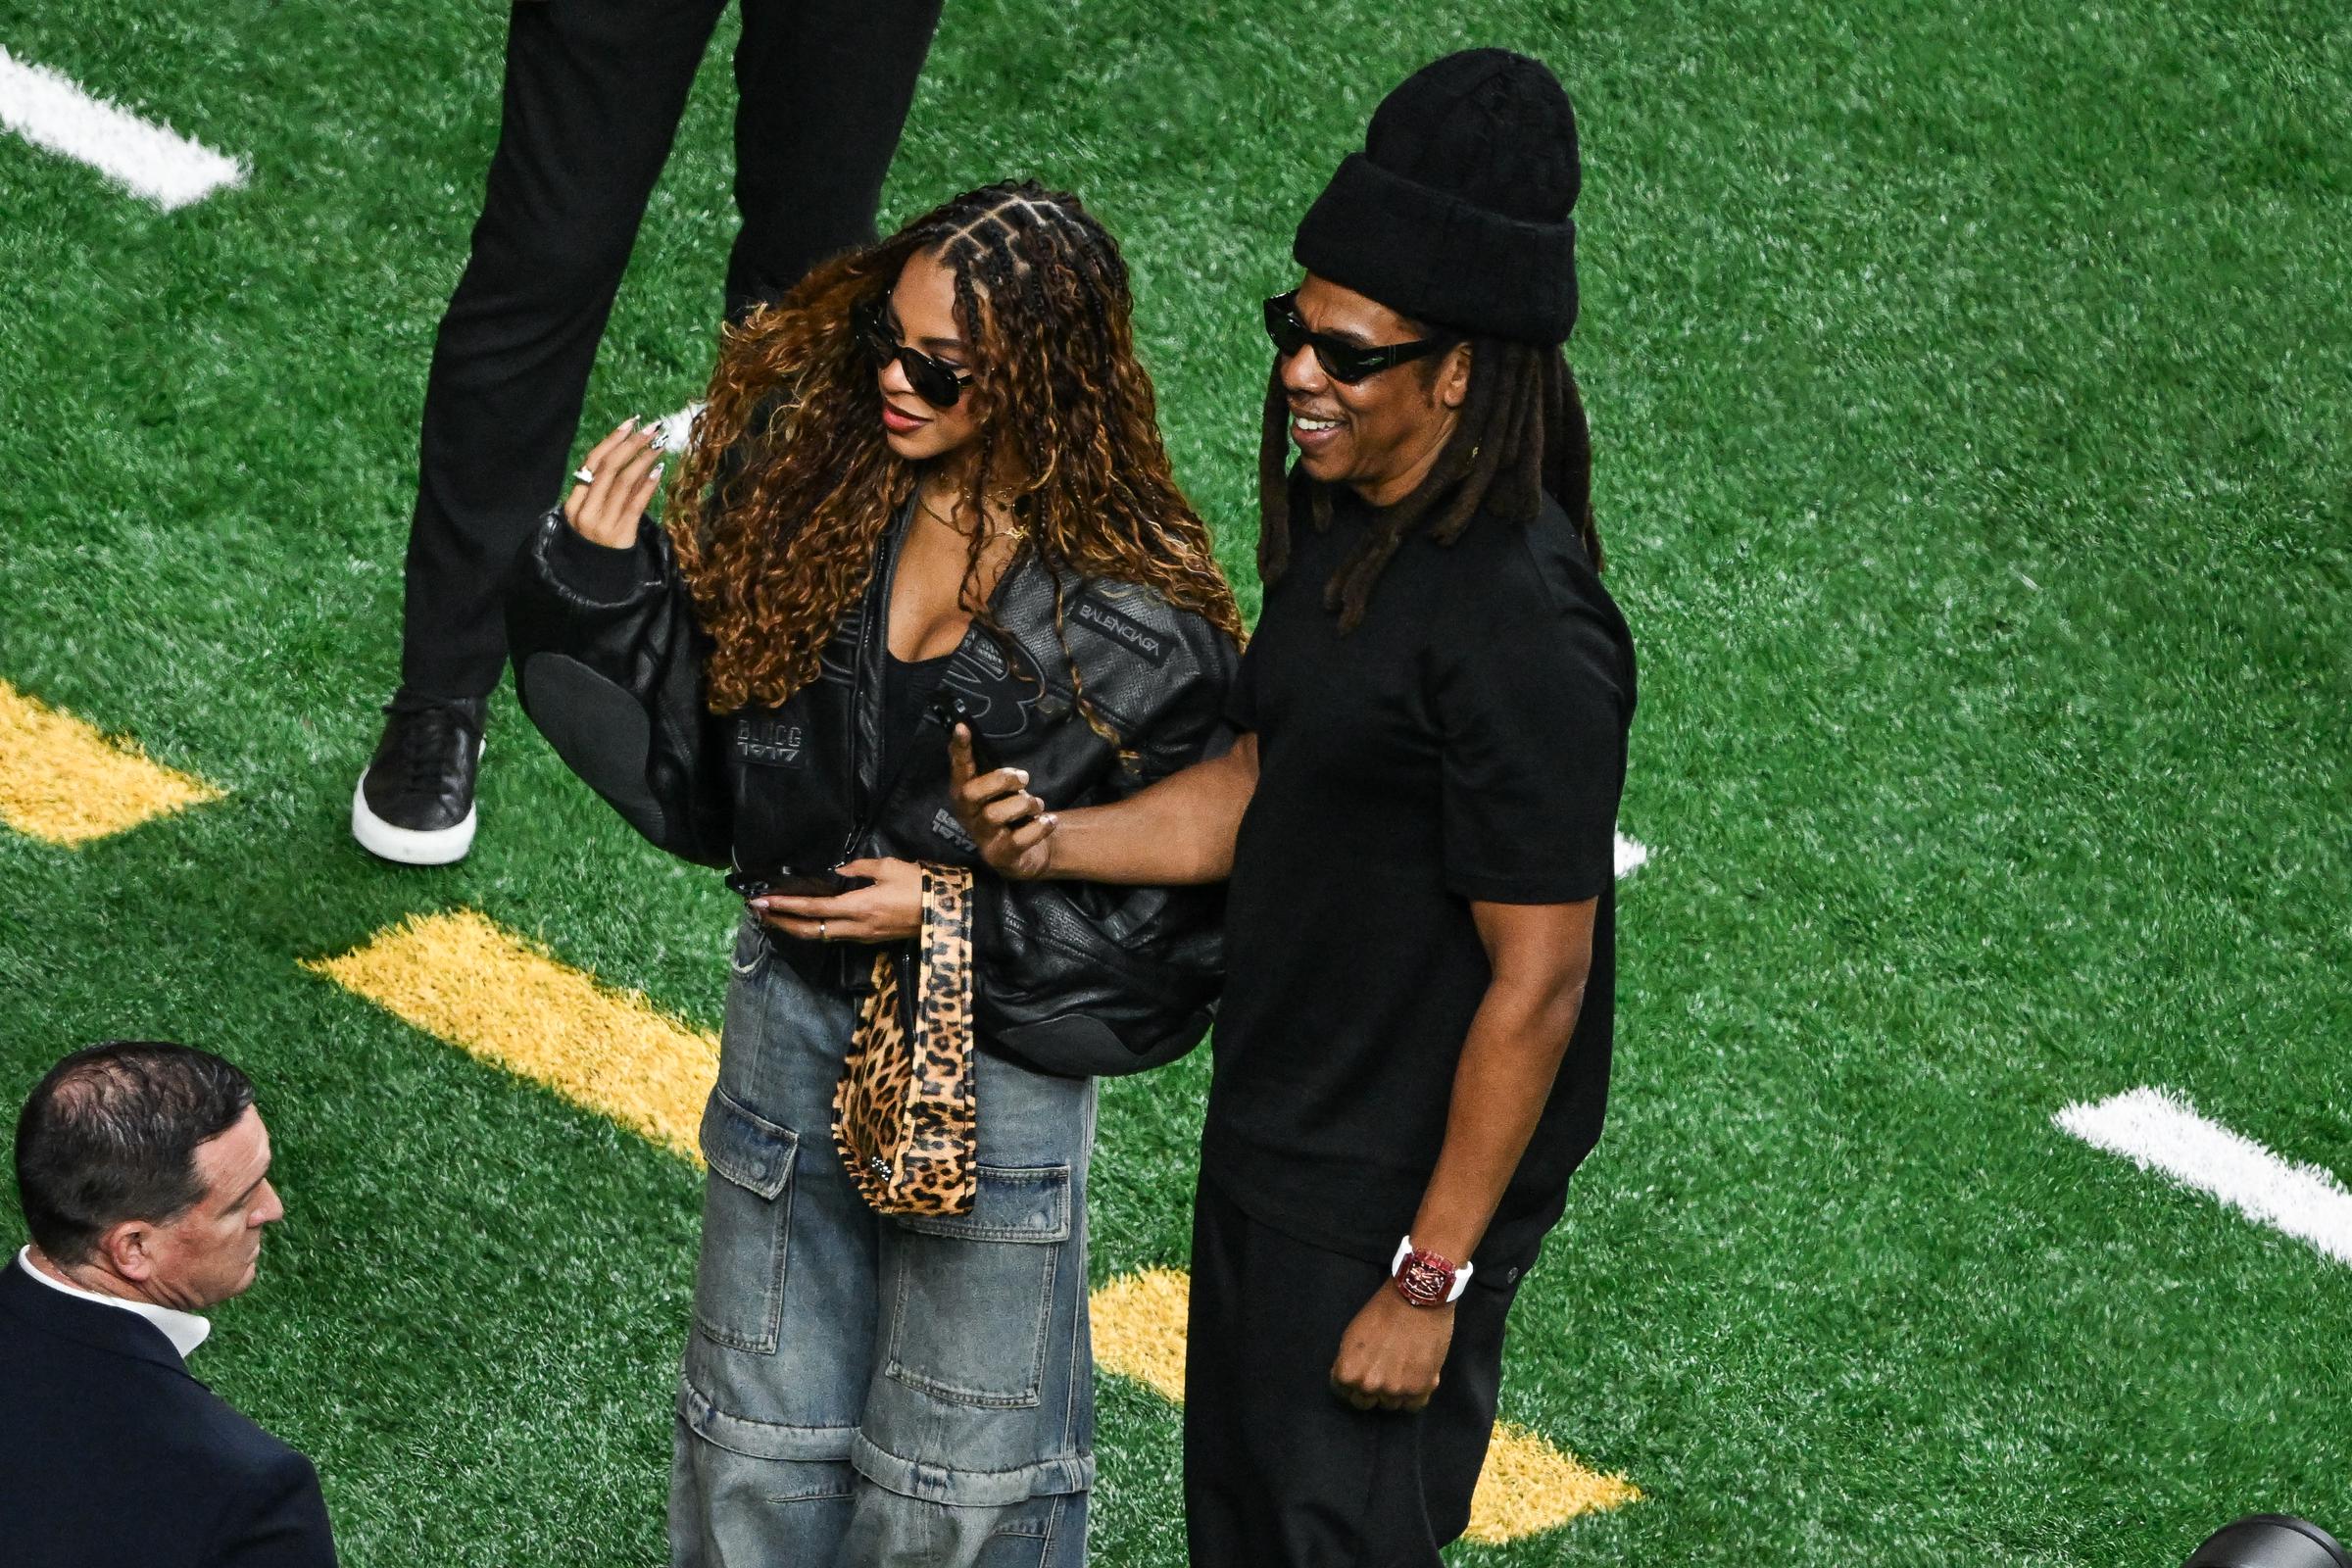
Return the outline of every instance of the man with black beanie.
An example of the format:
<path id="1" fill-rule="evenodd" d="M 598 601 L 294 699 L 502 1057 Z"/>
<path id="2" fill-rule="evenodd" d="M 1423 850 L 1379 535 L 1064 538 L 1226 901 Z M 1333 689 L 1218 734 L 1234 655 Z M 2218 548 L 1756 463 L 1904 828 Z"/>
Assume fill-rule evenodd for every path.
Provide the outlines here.
<path id="1" fill-rule="evenodd" d="M 489 697 L 506 667 L 503 586 L 528 530 L 560 489 L 598 343 L 708 42 L 729 0 L 520 0 L 510 10 L 501 130 L 466 266 L 439 328 L 423 400 L 418 488 L 407 551 L 401 677 L 379 743 L 352 798 L 352 833 L 368 852 L 405 864 L 439 865 L 464 858 L 474 839 L 476 777 Z M 781 297 L 817 262 L 870 240 L 877 204 L 941 10 L 943 0 L 740 0 L 741 31 L 735 50 L 735 201 L 742 220 L 725 274 L 725 311 L 731 319 Z"/>
<path id="2" fill-rule="evenodd" d="M 1196 1207 L 1186 1405 L 1187 1519 L 1196 1565 L 1408 1565 L 1429 1568 L 1464 1530 L 1496 1410 L 1506 1313 L 1601 1125 L 1613 1028 L 1613 830 L 1636 694 L 1632 639 L 1599 576 L 1587 421 L 1561 348 L 1577 316 L 1573 220 L 1581 174 L 1571 104 L 1548 69 L 1503 50 L 1476 50 L 1436 61 L 1393 92 L 1298 230 L 1301 285 L 1264 306 L 1277 357 L 1267 400 L 1261 480 L 1263 612 L 1230 699 L 1235 748 L 1115 805 L 1053 813 L 1008 770 L 976 776 L 960 740 L 956 803 L 966 827 L 1002 873 L 1137 883 L 1230 880 L 1224 991 Z"/>

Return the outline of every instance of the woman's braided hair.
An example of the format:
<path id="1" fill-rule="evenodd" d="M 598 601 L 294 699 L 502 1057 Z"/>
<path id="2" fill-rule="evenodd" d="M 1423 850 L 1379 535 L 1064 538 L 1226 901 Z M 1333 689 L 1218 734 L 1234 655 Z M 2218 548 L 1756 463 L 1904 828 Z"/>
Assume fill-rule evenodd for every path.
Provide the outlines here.
<path id="1" fill-rule="evenodd" d="M 1416 490 L 1377 514 L 1374 524 L 1325 587 L 1325 607 L 1338 612 L 1343 632 L 1360 623 L 1376 581 L 1406 537 L 1423 530 L 1440 544 L 1451 544 L 1482 511 L 1522 525 L 1535 519 L 1547 492 L 1574 521 L 1593 569 L 1602 567 L 1602 552 L 1592 504 L 1590 429 L 1578 385 L 1561 349 L 1474 337 L 1468 392 L 1456 427 Z M 1259 569 L 1265 584 L 1277 583 L 1290 564 L 1293 502 L 1303 495 L 1318 530 L 1329 526 L 1329 488 L 1304 478 L 1294 493 L 1289 470 L 1289 402 L 1278 365 L 1268 384 L 1261 440 Z M 1415 368 L 1432 384 L 1444 361 L 1439 356 Z"/>
<path id="2" fill-rule="evenodd" d="M 1056 628 L 1068 653 L 1059 598 L 1086 576 L 1136 582 L 1242 639 L 1242 617 L 1204 524 L 1178 488 L 1157 426 L 1152 383 L 1134 354 L 1129 277 L 1117 244 L 1076 198 L 1027 181 L 987 186 L 956 197 L 877 245 L 822 265 L 776 305 L 728 329 L 666 519 L 699 617 L 716 643 L 708 664 L 709 705 L 714 711 L 780 703 L 817 676 L 822 649 L 869 581 L 885 528 L 914 488 L 918 472 L 885 443 L 876 374 L 851 324 L 854 306 L 889 293 L 909 256 L 930 253 L 954 272 L 957 322 L 968 343 L 980 430 L 963 514 L 980 518 L 991 476 L 1019 475 L 1011 506 L 1026 542 L 1057 581 Z M 975 529 L 963 592 L 972 603 L 988 531 Z M 1080 690 L 1081 710 L 1100 733 L 1120 744 Z"/>

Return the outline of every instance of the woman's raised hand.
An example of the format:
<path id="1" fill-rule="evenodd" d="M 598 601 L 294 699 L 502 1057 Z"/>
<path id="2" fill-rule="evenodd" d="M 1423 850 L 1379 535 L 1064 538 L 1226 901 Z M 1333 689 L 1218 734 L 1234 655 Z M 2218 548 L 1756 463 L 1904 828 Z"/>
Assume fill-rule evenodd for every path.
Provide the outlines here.
<path id="1" fill-rule="evenodd" d="M 636 543 L 639 521 L 659 488 L 664 466 L 657 462 L 660 422 L 631 417 L 591 450 L 581 467 L 589 477 L 575 484 L 563 505 L 566 521 L 585 540 L 611 548 L 630 548 Z"/>

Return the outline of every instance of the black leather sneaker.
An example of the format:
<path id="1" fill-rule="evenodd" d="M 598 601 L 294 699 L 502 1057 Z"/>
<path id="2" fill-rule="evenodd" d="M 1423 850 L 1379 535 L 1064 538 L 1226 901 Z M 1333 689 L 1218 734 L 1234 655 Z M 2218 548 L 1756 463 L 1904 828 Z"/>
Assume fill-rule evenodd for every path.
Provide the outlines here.
<path id="1" fill-rule="evenodd" d="M 445 700 L 420 697 L 402 690 L 384 710 L 387 719 L 381 740 L 354 794 L 351 832 L 365 849 L 385 859 L 416 866 L 453 863 L 467 855 L 476 830 L 475 784 L 487 708 L 486 699 Z"/>

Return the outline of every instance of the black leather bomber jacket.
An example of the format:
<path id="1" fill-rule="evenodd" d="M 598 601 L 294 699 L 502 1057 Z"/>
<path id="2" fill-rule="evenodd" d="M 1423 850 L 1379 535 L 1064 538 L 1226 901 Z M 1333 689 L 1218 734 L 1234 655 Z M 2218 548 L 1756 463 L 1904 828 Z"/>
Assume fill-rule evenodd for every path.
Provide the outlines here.
<path id="1" fill-rule="evenodd" d="M 1006 882 L 985 868 L 947 805 L 945 746 L 911 745 L 896 779 L 882 777 L 884 614 L 910 506 L 894 517 L 862 600 L 843 618 L 823 655 L 821 675 L 777 708 L 710 713 L 701 673 L 710 643 L 698 625 L 666 533 L 647 519 L 632 550 L 585 542 L 551 509 L 527 540 L 508 597 L 510 645 L 523 708 L 568 764 L 653 844 L 701 864 L 816 869 L 869 855 L 977 866 L 975 1017 L 982 1045 L 1052 1072 L 1117 1073 L 1156 1064 L 1190 1050 L 1207 1030 L 1222 973 L 1222 890 Z M 988 764 L 1027 768 L 1033 793 L 1059 808 L 1113 801 L 1232 744 L 1223 710 L 1240 653 L 1223 630 L 1136 584 L 1057 576 L 1025 551 L 1004 573 L 989 606 L 1002 636 L 976 618 L 941 677 L 940 699 L 959 700 Z M 855 990 L 858 954 L 770 932 L 779 954 L 812 981 Z M 1079 710 L 1078 689 L 1123 744 L 1114 748 Z"/>

